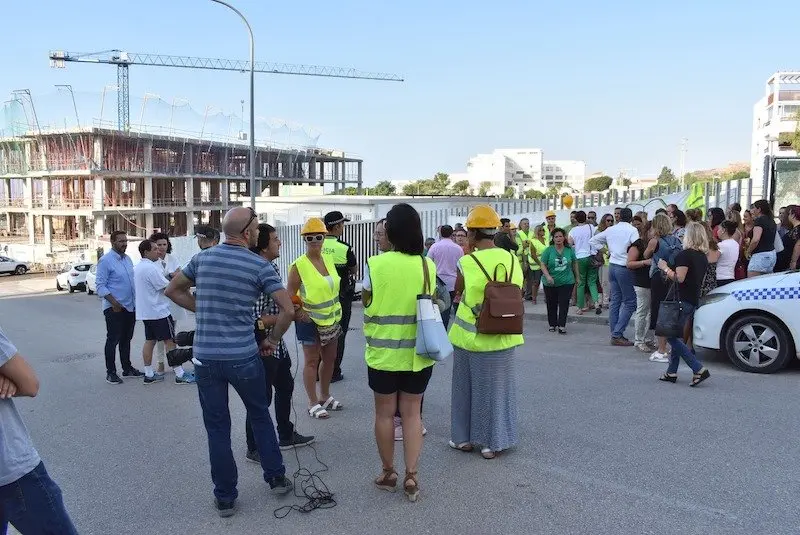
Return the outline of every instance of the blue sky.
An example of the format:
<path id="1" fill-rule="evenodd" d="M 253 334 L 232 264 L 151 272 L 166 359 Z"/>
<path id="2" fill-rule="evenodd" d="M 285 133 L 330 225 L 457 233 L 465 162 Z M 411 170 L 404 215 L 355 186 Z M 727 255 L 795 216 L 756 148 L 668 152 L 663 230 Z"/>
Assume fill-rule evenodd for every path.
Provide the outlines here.
<path id="1" fill-rule="evenodd" d="M 424 178 L 438 171 L 462 172 L 469 157 L 498 147 L 542 147 L 546 158 L 586 160 L 588 171 L 604 170 L 611 175 L 623 167 L 655 175 L 662 165 L 678 166 L 680 138 L 688 137 L 687 170 L 749 160 L 753 103 L 763 95 L 765 81 L 774 70 L 798 68 L 796 36 L 758 2 L 686 1 L 529 2 L 460 0 L 380 2 L 358 0 L 270 2 L 262 0 L 231 0 L 250 20 L 256 36 L 256 60 L 336 65 L 401 74 L 408 80 L 404 84 L 262 75 L 256 78 L 257 115 L 287 119 L 321 131 L 320 144 L 363 157 L 366 180 Z M 71 83 L 76 91 L 97 93 L 117 80 L 115 67 L 72 64 L 62 70 L 48 68 L 47 50 L 96 51 L 118 48 L 129 51 L 246 59 L 248 42 L 239 18 L 223 7 L 206 0 L 64 1 L 42 0 L 34 11 L 24 2 L 4 2 L 0 50 L 0 95 L 5 101 L 12 89 L 29 88 L 36 94 L 53 93 L 53 84 Z M 132 66 L 131 96 L 154 92 L 166 100 L 186 97 L 197 110 L 212 105 L 237 114 L 248 89 L 246 74 Z"/>

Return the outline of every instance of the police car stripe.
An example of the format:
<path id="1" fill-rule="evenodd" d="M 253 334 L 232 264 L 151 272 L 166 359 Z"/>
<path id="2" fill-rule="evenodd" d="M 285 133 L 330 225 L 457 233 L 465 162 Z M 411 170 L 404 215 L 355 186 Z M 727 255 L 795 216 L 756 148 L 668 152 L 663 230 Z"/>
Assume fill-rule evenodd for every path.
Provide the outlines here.
<path id="1" fill-rule="evenodd" d="M 740 290 L 734 291 L 730 294 L 739 301 L 781 300 L 800 299 L 800 287 L 784 287 L 782 288 L 767 288 Z"/>

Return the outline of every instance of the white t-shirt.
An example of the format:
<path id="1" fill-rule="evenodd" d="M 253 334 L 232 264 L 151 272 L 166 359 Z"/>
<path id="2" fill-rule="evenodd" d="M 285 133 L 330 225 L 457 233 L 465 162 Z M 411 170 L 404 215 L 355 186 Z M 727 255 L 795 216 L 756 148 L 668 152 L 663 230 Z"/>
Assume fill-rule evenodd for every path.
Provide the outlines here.
<path id="1" fill-rule="evenodd" d="M 159 260 L 154 262 L 143 258 L 134 268 L 135 312 L 137 320 L 153 320 L 165 318 L 170 316 L 170 301 L 164 294 L 164 290 L 167 286 L 168 282 L 162 271 L 162 267 Z"/>
<path id="2" fill-rule="evenodd" d="M 595 235 L 590 241 L 590 245 L 598 250 L 607 245 L 610 255 L 609 263 L 626 267 L 627 261 L 627 251 L 631 244 L 639 239 L 639 232 L 630 223 L 624 222 L 620 222 Z"/>
<path id="3" fill-rule="evenodd" d="M 719 242 L 718 246 L 721 254 L 718 261 L 716 270 L 717 280 L 731 280 L 735 279 L 735 267 L 738 260 L 740 251 L 738 242 L 732 239 L 727 239 Z"/>
<path id="4" fill-rule="evenodd" d="M 586 258 L 596 253 L 596 250 L 591 247 L 589 242 L 594 233 L 594 229 L 589 223 L 572 228 L 569 233 L 569 237 L 574 241 L 574 249 L 577 260 L 578 259 Z"/>

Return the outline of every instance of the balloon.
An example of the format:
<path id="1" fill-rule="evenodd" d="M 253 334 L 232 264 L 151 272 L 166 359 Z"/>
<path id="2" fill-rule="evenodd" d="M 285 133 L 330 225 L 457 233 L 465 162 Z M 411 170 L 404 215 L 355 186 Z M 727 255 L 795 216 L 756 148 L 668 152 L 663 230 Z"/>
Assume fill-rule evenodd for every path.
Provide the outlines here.
<path id="1" fill-rule="evenodd" d="M 563 204 L 568 210 L 572 207 L 574 199 L 571 195 L 567 194 L 562 199 Z"/>

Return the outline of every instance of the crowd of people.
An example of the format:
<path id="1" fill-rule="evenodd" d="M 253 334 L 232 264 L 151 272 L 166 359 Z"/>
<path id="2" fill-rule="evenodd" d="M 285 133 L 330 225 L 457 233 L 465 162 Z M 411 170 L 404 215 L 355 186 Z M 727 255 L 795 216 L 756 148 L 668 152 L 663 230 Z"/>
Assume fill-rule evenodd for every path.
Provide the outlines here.
<path id="1" fill-rule="evenodd" d="M 544 222 L 531 228 L 530 220 L 503 220 L 489 205 L 474 206 L 463 225 L 439 227 L 439 240 L 424 240 L 419 213 L 409 204 L 396 204 L 374 230 L 379 253 L 366 260 L 362 285 L 367 381 L 375 396 L 374 434 L 382 471 L 373 483 L 382 490 L 395 491 L 401 480 L 394 466 L 395 442 L 403 442 L 404 463 L 403 492 L 413 502 L 420 494 L 419 463 L 425 431 L 422 419 L 423 401 L 435 362 L 416 353 L 418 296 L 434 290 L 453 349 L 450 447 L 461 452 L 479 451 L 484 459 L 493 459 L 518 443 L 514 350 L 524 343 L 522 328 L 490 327 L 484 316 L 491 284 L 512 285 L 521 310 L 523 300 L 536 301 L 542 287 L 550 332 L 566 335 L 568 308 L 576 305 L 578 314 L 609 309 L 610 344 L 650 353 L 650 360 L 669 364 L 659 380 L 675 383 L 681 358 L 694 372 L 689 386 L 696 386 L 711 376 L 691 347 L 691 321 L 701 297 L 714 288 L 742 278 L 797 267 L 800 250 L 800 206 L 781 208 L 777 225 L 767 202 L 759 199 L 744 213 L 738 205 L 720 209 L 682 211 L 672 204 L 652 216 L 621 207 L 599 218 L 595 212 L 573 211 L 568 226 L 558 227 L 555 212 L 546 212 Z M 346 408 L 331 392 L 331 384 L 343 379 L 341 365 L 355 291 L 356 256 L 341 236 L 346 219 L 339 211 L 308 220 L 300 232 L 307 251 L 292 262 L 285 284 L 277 270 L 281 241 L 275 228 L 261 223 L 252 208 L 233 208 L 223 218 L 224 243 L 215 229 L 204 227 L 195 231 L 201 251 L 182 269 L 171 259 L 169 237 L 158 233 L 138 245 L 142 260 L 134 269 L 123 232 L 111 233 L 111 250 L 98 261 L 97 285 L 107 328 L 105 351 L 107 383 L 121 384 L 115 363 L 118 348 L 123 377 L 141 378 L 145 386 L 164 380 L 163 362 L 156 348 L 163 345 L 168 364 L 175 347 L 175 316 L 187 309 L 196 315 L 192 351 L 193 373 L 175 364 L 175 384 L 196 384 L 207 435 L 216 509 L 222 517 L 234 514 L 237 496 L 237 467 L 231 447 L 228 389 L 231 385 L 246 405 L 246 459 L 260 464 L 272 493 L 282 495 L 292 490 L 280 451 L 311 444 L 315 437 L 299 434 L 290 419 L 294 381 L 284 335 L 293 324 L 304 358 L 302 377 L 311 418 L 323 420 Z M 40 518 L 0 518 L 15 523 L 53 521 L 64 534 L 74 532 L 56 485 L 48 476 L 9 397 L 35 394 L 38 386 L 32 370 L 0 331 L 0 410 L 9 413 L 2 419 L 16 424 L 17 463 L 0 471 L 0 490 L 12 482 L 27 486 L 26 478 L 42 482 Z M 654 337 L 660 304 L 667 299 L 681 301 L 682 336 Z M 144 323 L 143 373 L 132 366 L 129 348 L 137 319 Z M 277 433 L 269 412 L 274 389 Z M 633 342 L 624 335 L 632 317 L 635 324 Z"/>

